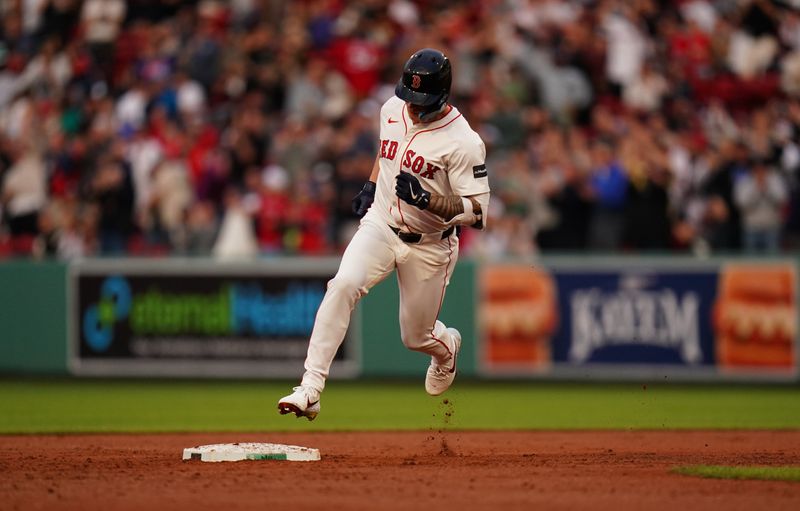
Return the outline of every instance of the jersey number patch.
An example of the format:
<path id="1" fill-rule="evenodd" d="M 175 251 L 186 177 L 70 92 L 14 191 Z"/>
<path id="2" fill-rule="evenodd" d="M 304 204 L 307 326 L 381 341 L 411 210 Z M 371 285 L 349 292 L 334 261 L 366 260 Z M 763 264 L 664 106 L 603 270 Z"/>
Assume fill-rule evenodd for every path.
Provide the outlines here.
<path id="1" fill-rule="evenodd" d="M 403 167 L 410 170 L 415 174 L 419 174 L 421 178 L 434 179 L 435 173 L 441 169 L 441 168 L 425 161 L 425 160 L 422 156 L 416 155 L 415 151 L 409 149 L 406 152 L 402 164 Z"/>

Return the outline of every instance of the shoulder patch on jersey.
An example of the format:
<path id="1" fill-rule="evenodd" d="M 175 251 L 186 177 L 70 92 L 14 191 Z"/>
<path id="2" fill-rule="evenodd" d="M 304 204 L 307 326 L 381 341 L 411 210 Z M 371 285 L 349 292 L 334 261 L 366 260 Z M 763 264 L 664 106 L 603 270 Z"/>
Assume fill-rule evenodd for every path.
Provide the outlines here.
<path id="1" fill-rule="evenodd" d="M 482 165 L 473 166 L 473 175 L 475 179 L 486 177 L 488 176 L 488 172 L 485 164 L 480 164 Z"/>

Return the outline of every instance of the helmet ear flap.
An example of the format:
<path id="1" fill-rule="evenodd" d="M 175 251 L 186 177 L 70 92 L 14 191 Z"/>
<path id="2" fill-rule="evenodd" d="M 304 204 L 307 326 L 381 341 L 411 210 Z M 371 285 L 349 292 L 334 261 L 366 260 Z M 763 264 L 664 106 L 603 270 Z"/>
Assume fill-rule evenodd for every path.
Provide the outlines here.
<path id="1" fill-rule="evenodd" d="M 441 106 L 444 106 L 447 102 L 449 99 L 450 95 L 449 88 L 442 96 L 442 97 L 440 100 Z"/>

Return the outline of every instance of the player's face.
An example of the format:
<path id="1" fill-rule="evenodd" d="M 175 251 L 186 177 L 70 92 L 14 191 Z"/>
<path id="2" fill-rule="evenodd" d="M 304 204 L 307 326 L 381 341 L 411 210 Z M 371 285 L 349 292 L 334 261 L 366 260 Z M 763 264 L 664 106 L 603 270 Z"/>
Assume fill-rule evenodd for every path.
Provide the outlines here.
<path id="1" fill-rule="evenodd" d="M 407 108 L 410 118 L 415 123 L 423 122 L 422 121 L 419 116 L 425 112 L 425 107 L 419 106 L 406 102 Z"/>

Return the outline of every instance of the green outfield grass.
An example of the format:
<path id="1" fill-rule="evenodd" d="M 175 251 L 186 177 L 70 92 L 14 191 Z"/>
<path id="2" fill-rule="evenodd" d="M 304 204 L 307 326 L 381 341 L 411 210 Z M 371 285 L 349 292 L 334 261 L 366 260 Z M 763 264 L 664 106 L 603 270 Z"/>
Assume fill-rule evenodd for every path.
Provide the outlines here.
<path id="1" fill-rule="evenodd" d="M 672 471 L 680 474 L 708 478 L 744 480 L 742 479 L 785 481 L 800 482 L 800 467 L 774 467 L 752 466 L 715 466 L 700 465 L 696 466 L 679 467 Z"/>
<path id="2" fill-rule="evenodd" d="M 693 386 L 677 384 L 569 384 L 526 382 L 489 383 L 460 381 L 445 395 L 435 399 L 425 394 L 422 382 L 331 381 L 322 399 L 322 412 L 314 423 L 277 414 L 276 400 L 291 391 L 291 383 L 258 381 L 173 381 L 0 379 L 0 433 L 72 432 L 267 431 L 373 430 L 446 428 L 465 429 L 800 429 L 800 386 Z"/>

